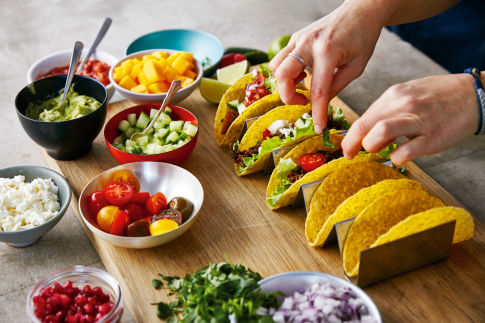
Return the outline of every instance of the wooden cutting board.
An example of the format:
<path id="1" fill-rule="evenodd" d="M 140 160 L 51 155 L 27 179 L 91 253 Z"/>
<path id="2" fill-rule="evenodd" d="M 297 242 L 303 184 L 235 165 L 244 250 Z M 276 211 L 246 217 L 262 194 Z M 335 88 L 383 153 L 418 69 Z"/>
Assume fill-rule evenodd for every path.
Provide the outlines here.
<path id="1" fill-rule="evenodd" d="M 317 271 L 344 277 L 338 246 L 323 249 L 309 247 L 304 236 L 305 208 L 272 211 L 265 205 L 265 193 L 268 178 L 260 174 L 242 178 L 235 175 L 229 153 L 217 145 L 213 137 L 213 123 L 217 107 L 205 101 L 197 90 L 179 105 L 192 111 L 198 117 L 200 130 L 198 143 L 193 153 L 183 166 L 199 179 L 205 191 L 205 200 L 198 219 L 188 232 L 173 242 L 156 248 L 141 250 L 120 248 L 109 244 L 91 234 L 88 228 L 84 228 L 108 271 L 120 282 L 125 303 L 138 322 L 160 322 L 156 315 L 156 309 L 152 302 L 171 300 L 164 291 L 153 290 L 150 282 L 159 273 L 182 276 L 212 262 L 218 262 L 228 258 L 234 263 L 240 263 L 260 273 L 265 277 L 288 271 Z M 364 289 L 376 303 L 385 322 L 401 321 L 412 322 L 460 322 L 485 321 L 485 226 L 479 220 L 475 220 L 476 229 L 473 239 L 454 246 L 448 259 L 439 262 Z M 67 178 L 73 190 L 72 207 L 78 212 L 78 198 L 83 188 L 94 176 L 119 164 L 108 152 L 101 133 L 95 141 L 91 152 L 76 161 L 57 161 L 44 154 L 50 166 L 59 171 Z M 462 206 L 459 202 L 414 164 L 410 162 L 407 167 L 409 177 L 418 180 L 428 190 L 449 205 Z M 118 112 L 133 105 L 126 101 L 109 104 L 108 119 Z M 337 97 L 332 104 L 342 108 L 350 122 L 359 117 Z"/>

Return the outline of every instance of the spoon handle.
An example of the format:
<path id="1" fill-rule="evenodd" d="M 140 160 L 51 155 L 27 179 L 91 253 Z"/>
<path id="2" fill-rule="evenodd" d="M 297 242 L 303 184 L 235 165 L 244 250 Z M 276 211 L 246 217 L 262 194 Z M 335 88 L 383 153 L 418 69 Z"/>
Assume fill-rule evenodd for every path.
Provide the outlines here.
<path id="1" fill-rule="evenodd" d="M 81 71 L 83 70 L 85 64 L 89 58 L 94 52 L 99 44 L 102 40 L 107 32 L 112 22 L 111 18 L 107 17 L 104 21 L 104 22 L 99 31 L 86 56 L 84 58 L 80 65 L 79 64 L 78 70 Z"/>
<path id="2" fill-rule="evenodd" d="M 154 124 L 157 120 L 159 116 L 165 109 L 165 108 L 172 98 L 177 92 L 181 87 L 181 81 L 179 80 L 173 80 L 167 94 L 164 99 L 160 108 L 155 116 L 146 129 L 146 133 L 147 132 L 152 128 Z"/>
<path id="3" fill-rule="evenodd" d="M 76 41 L 74 47 L 72 54 L 69 70 L 66 81 L 63 97 L 61 102 L 61 106 L 64 102 L 66 97 L 73 79 L 78 61 L 81 53 L 83 49 L 83 43 L 79 41 Z"/>

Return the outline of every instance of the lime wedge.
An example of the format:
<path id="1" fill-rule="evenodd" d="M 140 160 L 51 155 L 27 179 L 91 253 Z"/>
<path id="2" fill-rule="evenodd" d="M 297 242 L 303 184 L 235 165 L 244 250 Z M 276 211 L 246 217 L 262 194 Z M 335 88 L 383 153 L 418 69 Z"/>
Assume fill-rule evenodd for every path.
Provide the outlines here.
<path id="1" fill-rule="evenodd" d="M 202 78 L 199 89 L 202 96 L 208 101 L 214 103 L 219 103 L 222 97 L 225 92 L 230 86 L 229 84 L 223 83 L 211 78 Z"/>
<path id="2" fill-rule="evenodd" d="M 217 70 L 216 74 L 217 76 L 217 80 L 223 83 L 225 83 L 231 85 L 238 79 L 248 72 L 249 68 L 249 62 L 246 60 L 239 62 L 225 67 Z"/>

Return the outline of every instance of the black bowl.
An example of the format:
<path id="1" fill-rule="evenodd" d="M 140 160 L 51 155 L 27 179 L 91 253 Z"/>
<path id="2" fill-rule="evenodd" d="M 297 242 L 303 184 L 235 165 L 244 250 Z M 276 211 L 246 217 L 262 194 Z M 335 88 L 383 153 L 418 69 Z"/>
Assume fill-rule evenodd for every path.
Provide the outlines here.
<path id="1" fill-rule="evenodd" d="M 60 160 L 71 160 L 80 157 L 89 151 L 93 142 L 103 127 L 107 111 L 107 91 L 104 85 L 93 78 L 77 75 L 73 78 L 74 90 L 80 94 L 90 96 L 101 102 L 101 106 L 94 111 L 82 117 L 67 121 L 53 122 L 47 122 L 31 119 L 25 116 L 26 110 L 31 102 L 35 103 L 44 100 L 53 95 L 57 95 L 60 90 L 64 88 L 66 79 L 66 75 L 57 75 L 35 81 L 21 90 L 17 96 L 15 102 L 18 117 L 24 129 L 32 140 L 44 148 L 51 157 Z"/>

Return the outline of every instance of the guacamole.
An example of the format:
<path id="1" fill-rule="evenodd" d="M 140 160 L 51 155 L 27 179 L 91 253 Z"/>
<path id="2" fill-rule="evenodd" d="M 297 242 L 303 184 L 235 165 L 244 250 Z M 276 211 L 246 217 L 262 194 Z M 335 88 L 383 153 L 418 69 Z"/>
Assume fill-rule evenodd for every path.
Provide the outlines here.
<path id="1" fill-rule="evenodd" d="M 75 119 L 86 115 L 94 111 L 101 106 L 100 102 L 93 98 L 85 95 L 81 95 L 74 91 L 73 86 L 71 86 L 65 100 L 64 104 L 60 105 L 64 90 L 62 89 L 57 96 L 55 96 L 44 101 L 39 104 L 30 104 L 26 112 L 26 116 L 29 118 L 41 121 L 55 122 Z"/>

